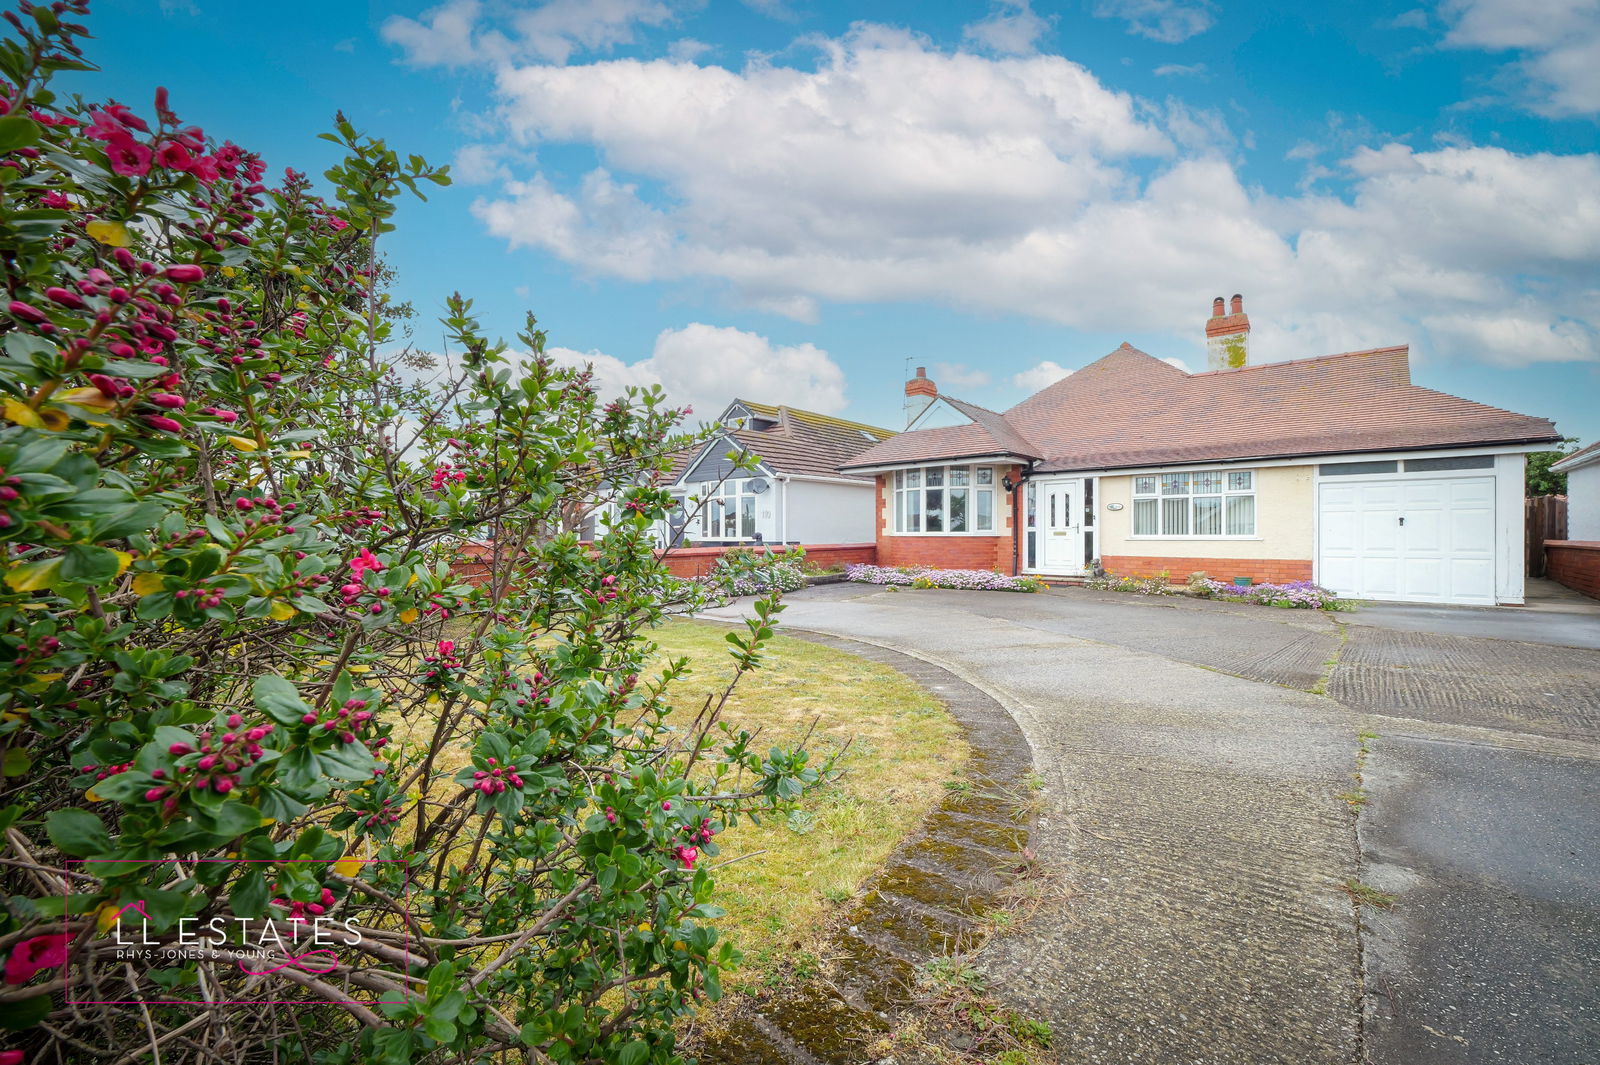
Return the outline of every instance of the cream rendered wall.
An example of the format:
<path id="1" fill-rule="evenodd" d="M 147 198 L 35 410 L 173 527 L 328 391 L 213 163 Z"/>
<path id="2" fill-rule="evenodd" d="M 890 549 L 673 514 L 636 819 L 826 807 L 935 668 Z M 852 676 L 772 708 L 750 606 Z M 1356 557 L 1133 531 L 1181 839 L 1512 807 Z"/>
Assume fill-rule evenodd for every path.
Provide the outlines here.
<path id="1" fill-rule="evenodd" d="M 1127 556 L 1309 560 L 1314 557 L 1316 512 L 1313 481 L 1314 465 L 1256 468 L 1257 535 L 1253 538 L 1132 538 L 1132 476 L 1103 476 L 1098 483 L 1098 517 L 1100 524 L 1100 556 Z M 1123 504 L 1119 511 L 1108 510 L 1111 503 Z"/>

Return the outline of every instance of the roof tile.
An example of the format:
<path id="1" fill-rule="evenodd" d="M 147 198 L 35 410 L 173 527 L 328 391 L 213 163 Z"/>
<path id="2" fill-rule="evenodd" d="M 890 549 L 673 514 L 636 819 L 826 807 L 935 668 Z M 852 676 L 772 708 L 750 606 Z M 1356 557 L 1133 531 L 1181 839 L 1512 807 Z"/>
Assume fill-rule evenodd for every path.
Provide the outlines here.
<path id="1" fill-rule="evenodd" d="M 957 400 L 951 403 L 974 419 L 971 425 L 902 433 L 850 460 L 855 468 L 915 461 L 977 457 L 984 442 L 1003 442 L 1008 453 L 1041 458 L 1041 471 L 1062 471 L 1224 460 L 1559 440 L 1551 421 L 1481 404 L 1410 383 L 1408 348 L 1393 347 L 1190 375 L 1127 344 L 1055 383 L 998 416 Z"/>

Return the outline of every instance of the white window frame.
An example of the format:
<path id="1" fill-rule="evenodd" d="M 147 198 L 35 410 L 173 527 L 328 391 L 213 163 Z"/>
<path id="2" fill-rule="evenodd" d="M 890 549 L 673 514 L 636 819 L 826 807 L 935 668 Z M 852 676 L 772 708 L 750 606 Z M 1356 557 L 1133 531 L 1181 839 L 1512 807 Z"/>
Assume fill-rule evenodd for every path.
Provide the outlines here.
<path id="1" fill-rule="evenodd" d="M 1130 540 L 1258 540 L 1260 515 L 1258 494 L 1259 484 L 1258 470 L 1230 467 L 1189 468 L 1137 474 L 1131 476 Z M 1197 527 L 1195 502 L 1199 499 L 1220 499 L 1219 533 L 1196 533 L 1191 531 Z M 1251 527 L 1249 533 L 1226 533 L 1229 499 L 1251 498 Z M 1155 502 L 1158 532 L 1154 533 L 1137 533 L 1141 502 Z M 1169 509 L 1167 503 L 1182 500 L 1188 504 L 1182 508 L 1188 532 L 1176 533 L 1167 531 Z M 1215 490 L 1195 491 L 1196 482 L 1207 477 L 1219 477 L 1219 485 Z M 1248 478 L 1248 487 L 1234 487 L 1241 476 Z"/>
<path id="2" fill-rule="evenodd" d="M 987 465 L 938 464 L 896 470 L 886 475 L 888 483 L 889 526 L 894 536 L 1001 536 L 1001 468 Z M 965 493 L 967 524 L 975 526 L 980 512 L 980 496 L 989 498 L 989 526 L 985 528 L 970 528 L 958 531 L 910 529 L 908 519 L 913 498 L 916 502 L 919 526 L 926 526 L 927 496 L 930 490 L 941 492 L 941 518 L 948 519 L 950 492 L 956 491 Z M 929 486 L 929 473 L 935 473 L 940 483 Z M 959 477 L 964 483 L 952 484 Z"/>
<path id="3" fill-rule="evenodd" d="M 698 526 L 698 540 L 729 541 L 753 543 L 760 532 L 760 494 L 749 491 L 747 486 L 753 478 L 729 478 L 722 482 L 702 482 L 698 496 L 699 516 L 687 527 Z M 750 500 L 753 509 L 751 535 L 729 535 L 725 532 L 712 532 L 713 515 L 722 518 L 730 511 L 720 501 L 733 501 L 732 514 L 741 515 L 745 499 Z"/>

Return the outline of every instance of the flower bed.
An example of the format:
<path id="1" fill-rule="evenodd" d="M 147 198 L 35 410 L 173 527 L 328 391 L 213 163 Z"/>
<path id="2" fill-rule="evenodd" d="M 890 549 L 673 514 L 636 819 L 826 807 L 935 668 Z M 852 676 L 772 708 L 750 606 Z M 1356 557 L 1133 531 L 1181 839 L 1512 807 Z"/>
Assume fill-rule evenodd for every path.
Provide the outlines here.
<path id="1" fill-rule="evenodd" d="M 953 569 L 939 569 L 927 567 L 888 567 L 859 564 L 846 567 L 846 580 L 853 582 L 921 588 L 937 588 L 1023 592 L 1039 592 L 1044 586 L 1042 581 L 1028 576 L 1010 576 L 987 570 Z"/>
<path id="2" fill-rule="evenodd" d="M 763 594 L 774 591 L 784 592 L 796 590 L 806 585 L 803 548 L 795 547 L 781 553 L 765 550 L 731 549 L 718 559 L 710 572 L 697 580 L 724 595 L 740 596 Z"/>
<path id="3" fill-rule="evenodd" d="M 1309 581 L 1297 581 L 1284 584 L 1263 583 L 1247 587 L 1209 579 L 1191 583 L 1191 590 L 1200 597 L 1235 602 L 1242 602 L 1286 608 L 1346 610 L 1350 604 L 1337 598 L 1336 594 Z"/>

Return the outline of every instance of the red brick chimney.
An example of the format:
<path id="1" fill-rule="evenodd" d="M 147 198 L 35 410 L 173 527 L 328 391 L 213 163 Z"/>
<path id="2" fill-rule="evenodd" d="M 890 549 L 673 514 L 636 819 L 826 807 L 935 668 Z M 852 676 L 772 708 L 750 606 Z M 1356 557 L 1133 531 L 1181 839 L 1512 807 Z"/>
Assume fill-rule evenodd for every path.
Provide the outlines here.
<path id="1" fill-rule="evenodd" d="M 1248 316 L 1244 313 L 1242 295 L 1234 294 L 1228 313 L 1224 313 L 1224 299 L 1219 296 L 1213 300 L 1212 314 L 1205 327 L 1208 356 L 1208 370 L 1236 369 L 1248 365 L 1248 336 L 1250 329 Z"/>
<path id="2" fill-rule="evenodd" d="M 917 367 L 913 378 L 907 381 L 904 388 L 905 395 L 904 408 L 907 427 L 936 400 L 938 393 L 936 383 L 927 377 L 925 367 Z"/>

